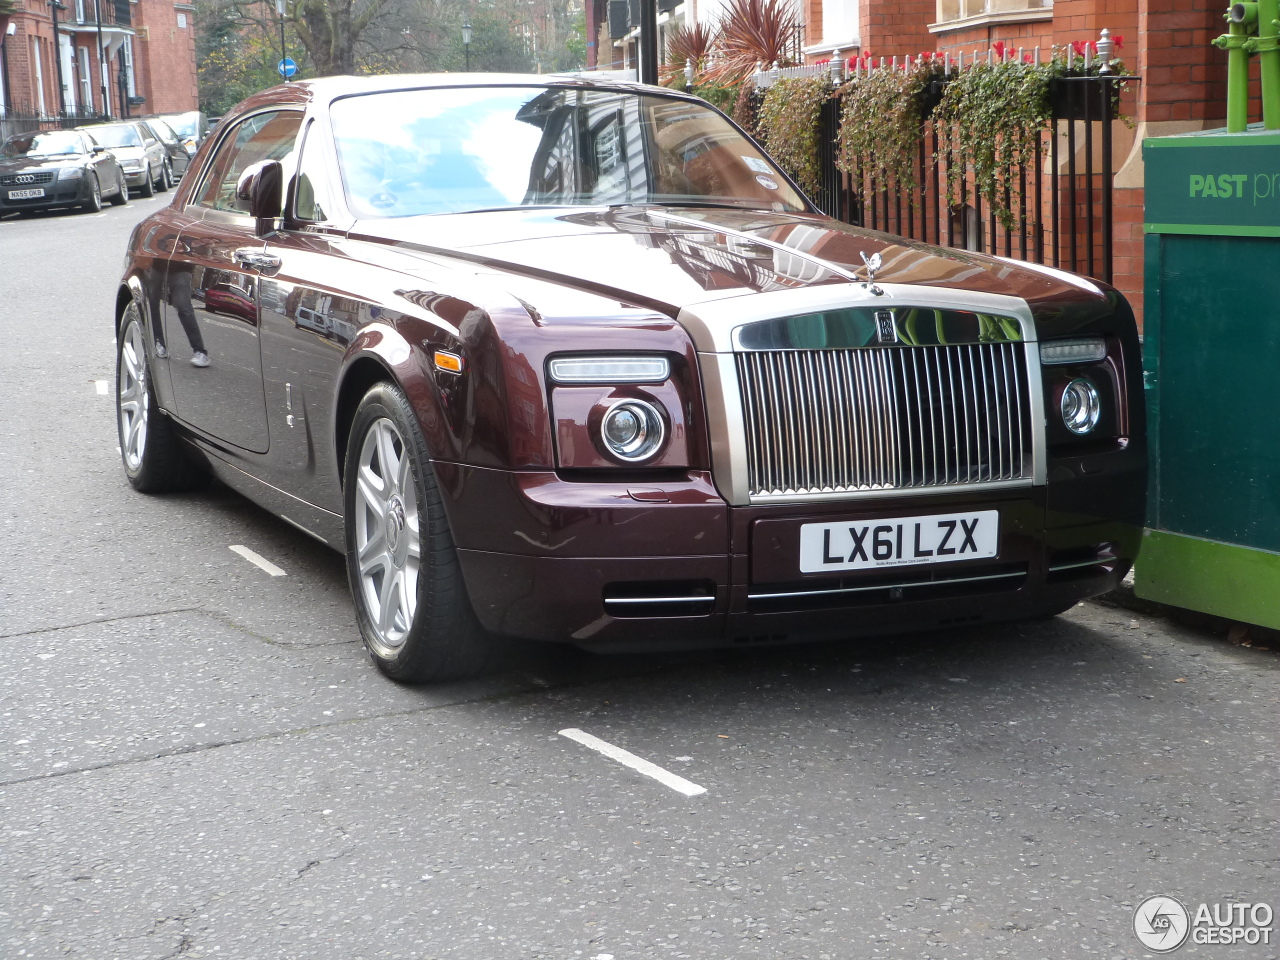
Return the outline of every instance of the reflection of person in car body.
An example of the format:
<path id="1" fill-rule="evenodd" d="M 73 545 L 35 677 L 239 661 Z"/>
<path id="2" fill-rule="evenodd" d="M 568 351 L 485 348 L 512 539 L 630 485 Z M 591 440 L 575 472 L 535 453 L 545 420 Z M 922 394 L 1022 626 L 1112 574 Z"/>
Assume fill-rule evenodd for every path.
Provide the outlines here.
<path id="1" fill-rule="evenodd" d="M 209 367 L 210 361 L 194 312 L 192 301 L 192 277 L 194 266 L 190 263 L 179 260 L 172 262 L 168 279 L 168 300 L 176 311 L 193 352 L 190 364 L 200 368 Z M 155 325 L 156 352 L 162 358 L 168 356 L 162 325 Z"/>

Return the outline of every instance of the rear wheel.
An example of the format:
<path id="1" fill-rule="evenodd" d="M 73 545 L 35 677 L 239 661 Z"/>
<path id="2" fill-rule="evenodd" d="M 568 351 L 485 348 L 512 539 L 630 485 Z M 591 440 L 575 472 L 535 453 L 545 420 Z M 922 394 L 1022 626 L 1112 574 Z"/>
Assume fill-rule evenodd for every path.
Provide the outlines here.
<path id="1" fill-rule="evenodd" d="M 147 198 L 154 197 L 155 189 L 150 166 L 147 166 L 140 186 L 140 193 L 142 197 Z"/>
<path id="2" fill-rule="evenodd" d="M 401 682 L 426 682 L 460 678 L 482 671 L 488 660 L 494 643 L 477 621 L 467 596 L 451 533 L 416 415 L 399 387 L 383 382 L 370 389 L 357 408 L 349 440 L 344 482 L 347 568 L 362 636 L 376 666 L 387 676 Z"/>
<path id="3" fill-rule="evenodd" d="M 110 201 L 113 205 L 120 206 L 127 205 L 129 197 L 129 190 L 123 172 L 118 174 L 118 188 L 116 193 L 112 196 Z"/>
<path id="4" fill-rule="evenodd" d="M 117 417 L 121 456 L 127 478 L 134 488 L 149 493 L 189 489 L 200 485 L 206 478 L 204 471 L 188 457 L 169 418 L 158 407 L 152 387 L 146 349 L 146 334 L 137 302 L 131 302 L 123 314 L 117 342 Z"/>
<path id="5" fill-rule="evenodd" d="M 91 173 L 86 175 L 89 177 L 89 197 L 83 202 L 82 207 L 86 212 L 93 213 L 99 212 L 102 208 L 101 188 L 96 174 Z"/>

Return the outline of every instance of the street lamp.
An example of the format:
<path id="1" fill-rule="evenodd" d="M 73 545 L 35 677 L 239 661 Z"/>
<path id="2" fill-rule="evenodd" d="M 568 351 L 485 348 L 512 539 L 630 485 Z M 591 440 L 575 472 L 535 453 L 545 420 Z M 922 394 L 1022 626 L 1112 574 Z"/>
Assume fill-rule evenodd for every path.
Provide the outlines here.
<path id="1" fill-rule="evenodd" d="M 51 9 L 51 16 L 53 32 L 53 51 L 57 73 L 60 114 L 64 119 L 67 115 L 65 92 L 65 83 L 58 26 L 58 12 L 68 8 L 57 0 L 48 0 L 48 5 Z"/>
<path id="2" fill-rule="evenodd" d="M 287 59 L 287 55 L 285 43 L 285 0 L 277 0 L 276 7 L 278 15 L 281 47 L 281 64 L 280 68 L 284 79 L 286 83 L 290 80 L 290 76 L 287 72 L 285 62 Z"/>
<path id="3" fill-rule="evenodd" d="M 465 71 L 470 72 L 470 46 L 472 38 L 472 27 L 469 22 L 465 22 L 462 26 L 462 37 L 464 46 L 465 66 Z"/>

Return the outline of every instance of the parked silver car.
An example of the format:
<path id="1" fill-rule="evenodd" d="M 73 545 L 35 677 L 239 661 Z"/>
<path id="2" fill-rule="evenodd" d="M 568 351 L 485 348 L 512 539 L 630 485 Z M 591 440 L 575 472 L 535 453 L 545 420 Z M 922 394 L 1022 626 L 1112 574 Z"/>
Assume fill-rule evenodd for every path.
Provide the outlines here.
<path id="1" fill-rule="evenodd" d="M 152 197 L 156 191 L 167 191 L 174 181 L 170 162 L 164 145 L 150 128 L 140 121 L 119 121 L 110 123 L 89 125 L 75 128 L 87 132 L 115 156 L 123 169 L 129 186 L 138 190 L 142 197 Z"/>

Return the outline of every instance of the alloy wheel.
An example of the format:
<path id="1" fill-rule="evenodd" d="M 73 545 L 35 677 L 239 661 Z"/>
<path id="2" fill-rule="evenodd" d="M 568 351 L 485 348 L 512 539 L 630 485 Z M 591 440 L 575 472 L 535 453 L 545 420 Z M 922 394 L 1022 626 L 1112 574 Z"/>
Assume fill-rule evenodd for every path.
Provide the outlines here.
<path id="1" fill-rule="evenodd" d="M 417 488 L 404 438 L 392 420 L 384 417 L 375 421 L 364 435 L 357 466 L 357 487 L 355 493 L 355 538 L 359 585 L 379 656 L 390 657 L 402 646 L 413 625 L 416 610 L 421 553 L 421 538 Z"/>
<path id="2" fill-rule="evenodd" d="M 144 336 L 141 323 L 134 317 L 128 324 L 122 334 L 118 382 L 118 405 L 122 454 L 128 469 L 133 472 L 140 468 L 145 450 L 149 409 L 149 398 Z"/>

